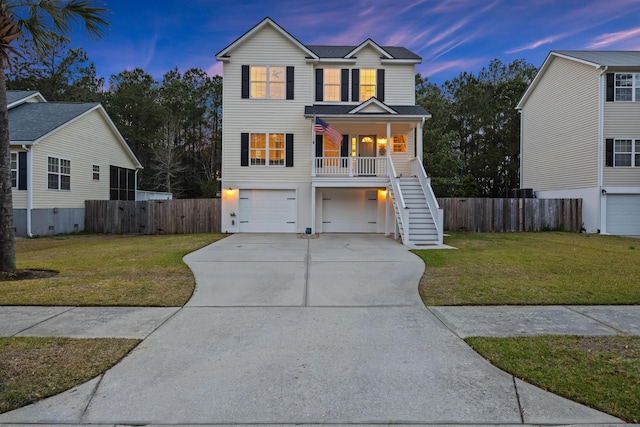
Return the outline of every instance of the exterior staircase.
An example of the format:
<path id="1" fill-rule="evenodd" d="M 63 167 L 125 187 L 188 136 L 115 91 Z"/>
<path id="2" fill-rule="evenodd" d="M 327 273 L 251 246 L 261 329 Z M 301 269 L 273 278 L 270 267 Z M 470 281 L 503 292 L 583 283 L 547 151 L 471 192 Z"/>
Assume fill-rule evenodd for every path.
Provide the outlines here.
<path id="1" fill-rule="evenodd" d="M 418 246 L 423 245 L 436 245 L 440 244 L 435 222 L 427 203 L 425 194 L 417 177 L 398 178 L 400 192 L 404 200 L 406 208 L 408 211 L 408 229 L 409 233 L 407 234 L 401 221 L 398 221 L 399 231 L 405 243 Z M 392 194 L 394 202 L 393 204 L 396 218 L 400 218 L 399 206 L 396 195 Z"/>

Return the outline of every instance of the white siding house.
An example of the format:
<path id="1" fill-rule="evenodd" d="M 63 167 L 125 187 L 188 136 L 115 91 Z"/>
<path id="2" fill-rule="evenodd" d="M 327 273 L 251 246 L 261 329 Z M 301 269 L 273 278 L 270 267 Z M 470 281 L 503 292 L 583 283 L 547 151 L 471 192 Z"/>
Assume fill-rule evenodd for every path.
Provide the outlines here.
<path id="1" fill-rule="evenodd" d="M 405 48 L 380 46 L 370 39 L 352 46 L 304 45 L 270 18 L 266 18 L 215 55 L 223 64 L 222 232 L 280 232 L 303 233 L 343 232 L 398 233 L 408 245 L 442 243 L 442 216 L 422 166 L 422 127 L 429 114 L 421 107 L 415 105 L 415 67 L 422 59 Z"/>
<path id="2" fill-rule="evenodd" d="M 640 51 L 552 51 L 518 105 L 521 115 L 521 188 L 533 188 L 538 198 L 583 198 L 583 220 L 586 231 L 623 235 L 640 235 Z"/>
<path id="3" fill-rule="evenodd" d="M 84 200 L 117 199 L 135 200 L 136 174 L 141 165 L 116 128 L 101 105 L 97 103 L 67 103 L 47 102 L 38 92 L 22 91 L 8 91 L 9 120 L 14 216 L 14 225 L 18 236 L 46 235 L 82 231 L 84 227 Z"/>

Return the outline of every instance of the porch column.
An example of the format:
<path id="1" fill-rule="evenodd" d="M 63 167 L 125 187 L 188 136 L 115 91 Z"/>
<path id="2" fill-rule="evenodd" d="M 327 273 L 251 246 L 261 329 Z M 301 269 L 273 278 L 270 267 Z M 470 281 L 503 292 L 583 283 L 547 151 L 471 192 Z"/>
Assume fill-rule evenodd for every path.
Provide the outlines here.
<path id="1" fill-rule="evenodd" d="M 419 121 L 417 127 L 417 151 L 416 155 L 421 165 L 423 162 L 423 130 L 422 132 L 423 126 L 423 121 Z"/>
<path id="2" fill-rule="evenodd" d="M 390 138 L 391 138 L 391 123 L 389 122 L 387 122 L 386 130 L 387 150 L 387 156 L 390 156 L 392 145 Z"/>
<path id="3" fill-rule="evenodd" d="M 312 188 L 311 195 L 311 233 L 315 235 L 316 229 L 315 231 L 316 219 L 316 187 L 312 185 L 311 190 Z"/>

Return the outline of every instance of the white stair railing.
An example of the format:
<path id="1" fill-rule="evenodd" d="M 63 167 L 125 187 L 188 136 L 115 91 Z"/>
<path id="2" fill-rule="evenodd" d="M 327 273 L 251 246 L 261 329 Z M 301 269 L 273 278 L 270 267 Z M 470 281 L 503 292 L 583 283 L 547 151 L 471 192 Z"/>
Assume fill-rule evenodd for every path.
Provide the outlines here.
<path id="1" fill-rule="evenodd" d="M 397 222 L 398 220 L 402 226 L 402 231 L 401 235 L 403 243 L 407 244 L 409 241 L 409 212 L 402 194 L 400 187 L 399 180 L 397 177 L 396 172 L 390 155 L 388 158 L 388 167 L 390 184 L 392 189 L 393 197 L 393 202 L 398 212 Z"/>
<path id="2" fill-rule="evenodd" d="M 439 205 L 430 184 L 430 178 L 428 178 L 421 162 L 416 157 L 410 160 L 410 172 L 412 176 L 416 176 L 420 183 L 424 193 L 428 207 L 434 220 L 439 244 L 443 244 L 443 210 Z"/>

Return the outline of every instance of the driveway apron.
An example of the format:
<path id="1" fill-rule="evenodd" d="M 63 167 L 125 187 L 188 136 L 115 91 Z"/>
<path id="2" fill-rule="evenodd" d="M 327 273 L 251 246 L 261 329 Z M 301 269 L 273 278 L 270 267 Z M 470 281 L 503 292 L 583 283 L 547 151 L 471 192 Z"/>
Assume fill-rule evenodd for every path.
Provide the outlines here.
<path id="1" fill-rule="evenodd" d="M 416 289 L 424 268 L 423 262 L 403 246 L 381 235 L 324 234 L 317 238 L 280 234 L 236 234 L 184 257 L 196 278 L 196 291 L 186 306 L 145 340 L 136 350 L 102 377 L 66 393 L 0 416 L 0 422 L 124 424 L 288 424 L 441 423 L 454 424 L 615 423 L 619 420 L 548 393 L 513 378 L 482 359 L 423 306 Z"/>

